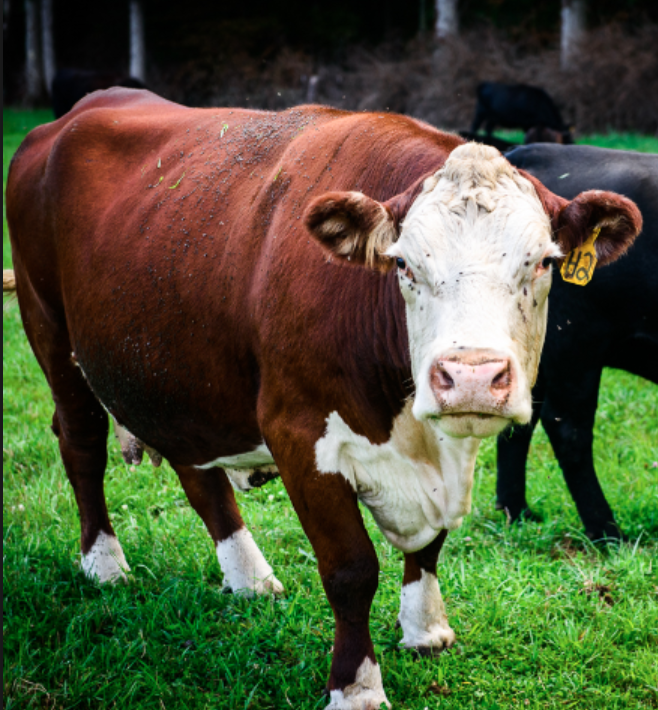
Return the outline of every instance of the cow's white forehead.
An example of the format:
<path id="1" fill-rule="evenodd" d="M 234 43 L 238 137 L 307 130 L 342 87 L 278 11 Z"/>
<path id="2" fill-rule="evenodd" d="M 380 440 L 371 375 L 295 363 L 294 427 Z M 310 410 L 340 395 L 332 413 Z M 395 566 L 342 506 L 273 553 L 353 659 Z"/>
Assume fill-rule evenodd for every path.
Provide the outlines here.
<path id="1" fill-rule="evenodd" d="M 504 263 L 511 269 L 518 268 L 518 259 L 530 253 L 533 258 L 550 247 L 550 223 L 532 184 L 520 175 L 512 165 L 494 148 L 469 142 L 453 151 L 442 169 L 426 180 L 423 189 L 406 216 L 399 241 L 391 248 L 390 253 L 395 254 L 401 251 L 412 267 L 422 265 L 424 269 L 438 277 L 447 258 L 454 266 L 455 260 L 482 266 Z"/>

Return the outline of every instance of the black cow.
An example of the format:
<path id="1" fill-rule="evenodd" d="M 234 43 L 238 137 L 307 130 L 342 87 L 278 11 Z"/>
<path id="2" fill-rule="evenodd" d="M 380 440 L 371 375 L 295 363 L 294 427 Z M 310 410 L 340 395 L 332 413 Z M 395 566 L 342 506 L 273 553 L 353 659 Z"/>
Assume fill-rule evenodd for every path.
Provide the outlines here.
<path id="1" fill-rule="evenodd" d="M 525 131 L 535 128 L 549 128 L 562 133 L 562 143 L 573 143 L 571 132 L 564 122 L 556 105 L 546 91 L 540 88 L 522 84 L 507 84 L 492 82 L 481 82 L 477 88 L 477 103 L 475 115 L 471 129 L 471 134 L 475 134 L 484 122 L 486 135 L 490 137 L 495 127 L 500 126 L 504 128 L 519 128 Z"/>
<path id="2" fill-rule="evenodd" d="M 146 88 L 142 82 L 134 77 L 76 69 L 60 69 L 54 76 L 51 89 L 52 105 L 55 118 L 59 118 L 69 111 L 81 99 L 88 94 L 98 90 L 105 89 L 115 86 L 120 86 L 130 88 Z"/>
<path id="3" fill-rule="evenodd" d="M 585 190 L 613 190 L 632 199 L 643 213 L 644 229 L 627 255 L 608 267 L 598 270 L 590 283 L 584 287 L 567 283 L 556 272 L 551 290 L 547 334 L 537 384 L 533 392 L 534 410 L 532 423 L 498 438 L 497 507 L 506 510 L 513 521 L 521 517 L 537 518 L 527 506 L 525 494 L 525 465 L 533 430 L 540 417 L 549 438 L 590 539 L 623 538 L 597 479 L 592 456 L 593 430 L 601 372 L 605 366 L 626 370 L 658 384 L 658 156 L 584 146 L 536 144 L 518 148 L 505 156 L 515 165 L 528 171 L 554 192 L 568 199 Z"/>

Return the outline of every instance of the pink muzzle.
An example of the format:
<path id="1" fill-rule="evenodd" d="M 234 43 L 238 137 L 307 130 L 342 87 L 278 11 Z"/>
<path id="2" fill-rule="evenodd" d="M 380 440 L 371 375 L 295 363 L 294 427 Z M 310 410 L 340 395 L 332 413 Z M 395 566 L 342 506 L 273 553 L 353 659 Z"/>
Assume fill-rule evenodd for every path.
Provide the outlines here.
<path id="1" fill-rule="evenodd" d="M 509 358 L 501 354 L 485 350 L 455 351 L 436 360 L 430 370 L 430 386 L 444 414 L 471 413 L 500 414 L 508 403 L 514 387 L 514 381 L 512 364 Z"/>

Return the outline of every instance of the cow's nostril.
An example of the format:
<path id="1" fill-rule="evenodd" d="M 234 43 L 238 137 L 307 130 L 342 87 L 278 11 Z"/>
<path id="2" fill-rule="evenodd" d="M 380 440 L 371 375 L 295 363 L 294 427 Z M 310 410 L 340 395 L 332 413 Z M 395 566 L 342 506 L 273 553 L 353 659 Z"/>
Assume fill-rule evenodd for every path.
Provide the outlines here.
<path id="1" fill-rule="evenodd" d="M 498 390 L 506 390 L 510 388 L 511 384 L 511 375 L 509 363 L 505 368 L 505 369 L 498 373 L 493 379 L 491 383 L 491 389 Z"/>
<path id="2" fill-rule="evenodd" d="M 432 370 L 431 379 L 433 388 L 444 391 L 449 390 L 455 387 L 455 382 L 451 376 L 444 367 L 442 363 L 438 362 Z"/>

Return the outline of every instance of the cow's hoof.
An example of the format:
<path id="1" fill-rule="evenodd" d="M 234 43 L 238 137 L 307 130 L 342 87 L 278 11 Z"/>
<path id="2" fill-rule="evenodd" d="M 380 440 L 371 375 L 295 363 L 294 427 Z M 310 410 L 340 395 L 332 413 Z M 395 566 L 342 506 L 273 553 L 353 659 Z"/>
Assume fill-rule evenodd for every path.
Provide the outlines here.
<path id="1" fill-rule="evenodd" d="M 587 537 L 594 543 L 598 545 L 602 545 L 617 544 L 623 542 L 628 542 L 629 538 L 625 535 L 615 523 L 606 523 L 605 525 L 591 529 L 587 529 L 586 532 Z"/>
<path id="2" fill-rule="evenodd" d="M 412 652 L 423 658 L 436 658 L 446 649 L 450 647 L 446 646 L 420 646 L 418 647 L 408 647 Z"/>
<path id="3" fill-rule="evenodd" d="M 405 633 L 400 643 L 403 648 L 408 649 L 423 657 L 437 657 L 444 649 L 449 648 L 455 643 L 456 637 L 455 633 L 447 624 L 444 626 L 434 622 L 429 628 L 424 630 L 411 628 L 408 633 Z"/>
<path id="4" fill-rule="evenodd" d="M 384 692 L 379 665 L 366 658 L 358 669 L 354 683 L 341 690 L 333 690 L 329 691 L 330 703 L 324 710 L 378 710 L 383 706 L 390 709 L 391 706 Z"/>
<path id="5" fill-rule="evenodd" d="M 269 578 L 258 582 L 255 590 L 257 594 L 262 595 L 271 594 L 275 596 L 281 596 L 286 592 L 282 584 L 276 577 L 273 576 Z"/>
<path id="6" fill-rule="evenodd" d="M 221 590 L 221 594 L 233 594 L 248 598 L 253 598 L 256 596 L 264 596 L 268 595 L 283 596 L 285 592 L 285 589 L 280 581 L 273 576 L 269 578 L 256 581 L 253 587 L 245 587 L 234 590 L 230 585 L 223 586 Z"/>
<path id="7" fill-rule="evenodd" d="M 88 553 L 82 555 L 81 567 L 87 578 L 100 584 L 114 584 L 120 581 L 127 581 L 126 573 L 131 570 L 126 560 L 120 544 L 115 536 L 106 534 L 102 530 Z"/>
<path id="8" fill-rule="evenodd" d="M 509 524 L 525 522 L 525 521 L 538 523 L 543 521 L 542 517 L 527 506 L 520 507 L 512 506 L 507 506 L 503 503 L 497 501 L 495 508 L 504 512 L 507 518 Z"/>

